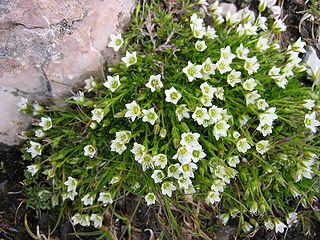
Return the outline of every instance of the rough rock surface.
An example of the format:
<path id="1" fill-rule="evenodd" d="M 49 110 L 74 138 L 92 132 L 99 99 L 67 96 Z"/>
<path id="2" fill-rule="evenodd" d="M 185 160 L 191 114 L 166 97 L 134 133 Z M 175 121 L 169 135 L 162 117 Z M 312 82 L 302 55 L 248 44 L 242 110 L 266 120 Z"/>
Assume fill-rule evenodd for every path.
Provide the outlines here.
<path id="1" fill-rule="evenodd" d="M 130 19 L 130 14 L 135 4 L 135 0 L 27 0 L 0 0 L 0 132 L 0 143 L 14 145 L 19 143 L 19 139 L 16 135 L 28 124 L 27 120 L 18 112 L 17 101 L 22 97 L 27 97 L 33 99 L 40 99 L 44 97 L 60 97 L 68 93 L 71 87 L 76 85 L 91 74 L 98 71 L 104 62 L 113 63 L 119 60 L 119 56 L 114 53 L 112 49 L 107 48 L 110 34 L 120 32 Z"/>

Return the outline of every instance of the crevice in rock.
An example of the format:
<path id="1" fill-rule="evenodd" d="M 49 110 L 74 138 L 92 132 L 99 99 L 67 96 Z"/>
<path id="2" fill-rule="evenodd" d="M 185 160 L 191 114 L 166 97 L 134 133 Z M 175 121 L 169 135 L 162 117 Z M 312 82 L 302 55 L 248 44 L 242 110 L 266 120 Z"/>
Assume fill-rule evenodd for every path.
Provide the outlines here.
<path id="1" fill-rule="evenodd" d="M 45 71 L 44 70 L 43 65 L 42 67 L 41 65 L 40 70 L 42 74 L 41 81 L 44 87 L 44 95 L 48 97 L 52 97 L 52 89 L 51 84 L 49 80 Z"/>

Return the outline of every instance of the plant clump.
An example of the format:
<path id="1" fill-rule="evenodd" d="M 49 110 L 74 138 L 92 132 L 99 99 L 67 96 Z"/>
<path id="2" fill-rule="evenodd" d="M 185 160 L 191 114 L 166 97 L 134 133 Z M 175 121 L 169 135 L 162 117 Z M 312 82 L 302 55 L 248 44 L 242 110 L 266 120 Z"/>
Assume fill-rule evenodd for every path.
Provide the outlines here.
<path id="1" fill-rule="evenodd" d="M 205 0 L 195 4 L 184 1 L 164 1 L 165 3 L 138 4 L 130 29 L 125 35 L 111 35 L 110 47 L 124 55 L 119 64 L 109 67 L 107 76 L 86 79 L 85 87 L 74 96 L 65 100 L 66 106 L 55 105 L 43 107 L 23 99 L 22 111 L 34 113 L 34 125 L 26 134 L 28 138 L 23 149 L 25 162 L 31 162 L 26 171 L 25 189 L 29 198 L 29 207 L 59 209 L 69 215 L 74 225 L 92 226 L 103 230 L 107 212 L 115 211 L 113 207 L 124 196 L 133 195 L 143 199 L 145 205 L 166 212 L 166 222 L 172 224 L 171 239 L 181 234 L 175 215 L 178 208 L 194 221 L 188 232 L 190 236 L 209 238 L 214 231 L 212 219 L 216 218 L 225 226 L 231 218 L 239 227 L 239 233 L 244 235 L 253 234 L 261 227 L 283 234 L 286 229 L 310 216 L 308 211 L 300 212 L 301 209 L 316 209 L 319 192 L 319 101 L 318 89 L 303 85 L 298 79 L 305 77 L 306 68 L 301 62 L 300 54 L 305 52 L 305 43 L 299 39 L 286 49 L 281 49 L 276 36 L 287 29 L 284 23 L 278 16 L 274 19 L 264 16 L 268 1 L 260 1 L 258 14 L 245 10 L 222 16 L 218 0 L 209 5 Z"/>

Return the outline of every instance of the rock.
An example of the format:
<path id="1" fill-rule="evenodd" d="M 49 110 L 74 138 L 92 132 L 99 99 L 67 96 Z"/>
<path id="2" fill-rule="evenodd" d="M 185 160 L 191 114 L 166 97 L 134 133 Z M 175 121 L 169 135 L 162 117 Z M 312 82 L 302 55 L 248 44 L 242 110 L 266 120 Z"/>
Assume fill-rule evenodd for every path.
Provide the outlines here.
<path id="1" fill-rule="evenodd" d="M 312 47 L 307 45 L 306 50 L 307 51 L 303 60 L 304 62 L 308 67 L 308 68 L 307 72 L 311 80 L 315 82 L 313 83 L 317 86 L 319 85 L 320 81 L 320 60 L 315 49 Z"/>
<path id="2" fill-rule="evenodd" d="M 237 8 L 235 4 L 231 3 L 220 3 L 220 7 L 222 8 L 222 15 L 225 16 L 226 16 L 229 11 L 231 14 L 235 14 L 237 12 Z"/>
<path id="3" fill-rule="evenodd" d="M 20 96 L 38 99 L 45 97 L 62 97 L 69 93 L 71 88 L 78 85 L 85 78 L 99 71 L 104 63 L 116 63 L 120 58 L 112 49 L 108 49 L 109 35 L 120 32 L 130 19 L 130 15 L 135 5 L 135 0 L 57 0 L 53 1 L 47 0 L 38 1 L 34 0 L 0 0 L 0 109 L 1 113 L 0 126 L 0 143 L 11 144 L 18 144 L 19 140 L 16 136 L 18 132 L 26 126 L 24 118 L 18 113 L 16 103 Z"/>

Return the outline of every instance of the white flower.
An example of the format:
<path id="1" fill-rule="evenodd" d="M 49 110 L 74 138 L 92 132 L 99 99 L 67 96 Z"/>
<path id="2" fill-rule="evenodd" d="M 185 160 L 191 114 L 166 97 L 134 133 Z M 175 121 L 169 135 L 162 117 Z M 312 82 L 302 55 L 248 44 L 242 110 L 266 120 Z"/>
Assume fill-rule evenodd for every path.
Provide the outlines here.
<path id="1" fill-rule="evenodd" d="M 257 50 L 261 52 L 266 50 L 270 48 L 269 44 L 268 46 L 269 39 L 261 37 L 257 42 L 255 47 L 256 47 Z"/>
<path id="2" fill-rule="evenodd" d="M 272 133 L 272 126 L 271 126 L 267 124 L 261 124 L 261 122 L 257 128 L 258 131 L 261 132 L 264 137 L 268 136 L 267 135 Z"/>
<path id="3" fill-rule="evenodd" d="M 103 216 L 99 214 L 91 214 L 90 218 L 91 219 L 89 220 L 93 222 L 93 226 L 96 228 L 100 228 L 102 225 L 103 220 Z"/>
<path id="4" fill-rule="evenodd" d="M 111 150 L 111 151 L 116 152 L 121 155 L 127 148 L 128 147 L 124 146 L 126 145 L 120 142 L 116 139 L 115 140 L 111 140 L 111 146 L 110 144 Z"/>
<path id="5" fill-rule="evenodd" d="M 207 42 L 203 41 L 198 40 L 195 44 L 195 49 L 200 52 L 203 52 L 207 47 L 206 43 Z"/>
<path id="6" fill-rule="evenodd" d="M 160 170 L 154 170 L 153 175 L 152 173 L 151 177 L 154 181 L 156 183 L 161 183 L 164 177 L 165 177 L 164 173 Z"/>
<path id="7" fill-rule="evenodd" d="M 156 198 L 155 194 L 152 193 L 148 193 L 145 197 L 145 201 L 146 201 L 148 206 L 152 204 L 155 204 L 156 200 Z"/>
<path id="8" fill-rule="evenodd" d="M 241 226 L 241 227 L 245 233 L 249 233 L 253 227 L 251 224 L 245 221 Z"/>
<path id="9" fill-rule="evenodd" d="M 259 3 L 258 8 L 259 12 L 263 12 L 266 8 L 267 6 L 268 0 L 259 0 Z"/>
<path id="10" fill-rule="evenodd" d="M 112 34 L 110 36 L 111 41 L 109 42 L 108 47 L 112 48 L 117 52 L 123 44 L 124 42 L 121 36 L 121 33 L 116 35 Z"/>
<path id="11" fill-rule="evenodd" d="M 192 158 L 191 152 L 189 151 L 187 147 L 183 146 L 178 149 L 176 154 L 172 157 L 172 159 L 176 159 L 181 163 L 187 163 L 191 162 Z"/>
<path id="12" fill-rule="evenodd" d="M 108 76 L 107 77 L 107 81 L 102 84 L 112 92 L 113 92 L 120 87 L 121 83 L 119 79 L 119 75 L 114 76 L 116 77 Z"/>
<path id="13" fill-rule="evenodd" d="M 128 143 L 130 140 L 131 135 L 131 131 L 118 131 L 120 132 L 116 132 L 116 138 L 117 142 L 124 144 Z"/>
<path id="14" fill-rule="evenodd" d="M 76 95 L 77 96 L 73 96 L 69 98 L 75 101 L 80 103 L 84 103 L 85 101 L 85 99 L 84 92 L 80 91 L 78 91 Z"/>
<path id="15" fill-rule="evenodd" d="M 232 134 L 233 138 L 236 139 L 237 139 L 241 136 L 239 132 L 237 131 L 233 131 Z"/>
<path id="16" fill-rule="evenodd" d="M 127 51 L 126 54 L 126 56 L 120 59 L 125 63 L 126 67 L 128 67 L 135 64 L 137 61 L 137 55 L 135 51 L 131 53 Z"/>
<path id="17" fill-rule="evenodd" d="M 227 161 L 229 165 L 230 166 L 235 168 L 240 162 L 239 156 L 231 156 L 233 157 L 229 157 L 228 156 Z"/>
<path id="18" fill-rule="evenodd" d="M 250 119 L 251 118 L 247 115 L 245 114 L 240 116 L 239 121 L 241 127 L 247 124 L 247 123 Z"/>
<path id="19" fill-rule="evenodd" d="M 256 102 L 257 107 L 259 110 L 263 110 L 264 111 L 268 106 L 269 108 L 269 105 L 266 101 L 265 99 L 258 99 Z"/>
<path id="20" fill-rule="evenodd" d="M 100 123 L 104 117 L 105 114 L 103 109 L 95 109 L 91 111 L 92 115 L 92 120 L 97 122 Z"/>
<path id="21" fill-rule="evenodd" d="M 192 186 L 192 180 L 191 182 L 190 178 L 183 176 L 178 179 L 178 184 L 180 188 L 184 188 L 185 189 L 189 187 L 191 184 Z"/>
<path id="22" fill-rule="evenodd" d="M 165 100 L 166 102 L 170 102 L 174 104 L 177 104 L 180 99 L 182 96 L 174 87 L 170 87 L 172 88 L 165 90 L 165 94 L 166 96 Z"/>
<path id="23" fill-rule="evenodd" d="M 286 31 L 286 26 L 282 21 L 281 19 L 276 19 L 273 24 L 272 27 L 272 29 L 274 33 L 278 33 Z"/>
<path id="24" fill-rule="evenodd" d="M 61 196 L 63 201 L 68 200 L 66 199 L 71 199 L 69 200 L 74 201 L 75 197 L 79 194 L 74 190 L 72 191 L 70 191 L 66 193 L 62 193 Z"/>
<path id="25" fill-rule="evenodd" d="M 210 97 L 206 95 L 202 95 L 200 98 L 200 102 L 206 107 L 211 107 L 212 105 L 212 98 L 210 98 Z"/>
<path id="26" fill-rule="evenodd" d="M 247 71 L 249 75 L 253 75 L 252 74 L 257 72 L 259 68 L 260 64 L 257 62 L 257 58 L 255 56 L 251 58 L 247 58 L 245 61 L 244 67 Z"/>
<path id="27" fill-rule="evenodd" d="M 190 163 L 185 163 L 181 164 L 180 168 L 179 166 L 179 170 L 183 175 L 185 177 L 190 178 L 194 178 L 194 170 L 197 170 L 198 168 L 196 164 L 192 162 L 188 162 Z"/>
<path id="28" fill-rule="evenodd" d="M 225 214 L 220 214 L 218 215 L 218 219 L 221 221 L 224 226 L 226 225 L 230 218 L 230 214 L 228 213 L 223 213 Z"/>
<path id="29" fill-rule="evenodd" d="M 33 111 L 33 115 L 35 116 L 42 113 L 44 111 L 44 107 L 37 103 L 33 104 L 32 106 L 34 110 Z"/>
<path id="30" fill-rule="evenodd" d="M 97 86 L 97 82 L 94 80 L 92 76 L 89 76 L 91 77 L 87 79 L 83 81 L 85 81 L 85 86 L 84 88 L 89 92 L 93 91 Z"/>
<path id="31" fill-rule="evenodd" d="M 227 47 L 223 48 L 220 49 L 220 59 L 222 59 L 229 63 L 229 65 L 232 61 L 236 56 L 237 55 L 234 55 L 231 51 L 231 49 L 229 45 Z"/>
<path id="32" fill-rule="evenodd" d="M 147 151 L 145 147 L 142 145 L 135 142 L 133 148 L 129 151 L 134 154 L 135 158 L 135 160 L 139 162 L 140 160 Z"/>
<path id="33" fill-rule="evenodd" d="M 241 43 L 237 49 L 236 50 L 236 54 L 237 58 L 245 60 L 246 58 L 247 60 L 247 56 L 249 53 L 249 49 L 244 47 L 242 43 Z"/>
<path id="34" fill-rule="evenodd" d="M 190 20 L 191 24 L 201 26 L 203 23 L 203 19 L 199 18 L 197 14 L 195 12 L 190 18 Z"/>
<path id="35" fill-rule="evenodd" d="M 153 169 L 154 167 L 154 160 L 150 154 L 144 154 L 140 160 L 140 162 L 142 166 L 142 170 L 145 171 L 148 169 Z"/>
<path id="36" fill-rule="evenodd" d="M 41 117 L 41 123 L 40 121 L 39 126 L 43 128 L 44 131 L 49 130 L 51 127 L 52 129 L 52 121 L 50 117 L 44 118 L 46 117 Z"/>
<path id="37" fill-rule="evenodd" d="M 275 228 L 275 232 L 278 233 L 278 232 L 283 233 L 285 228 L 287 228 L 287 226 L 282 222 L 278 219 L 275 219 L 274 222 Z"/>
<path id="38" fill-rule="evenodd" d="M 292 50 L 296 52 L 305 53 L 306 53 L 306 51 L 304 47 L 306 46 L 306 43 L 301 40 L 301 37 L 299 37 L 299 39 L 291 45 L 291 47 L 292 48 L 287 50 L 291 51 L 289 50 L 293 49 Z"/>
<path id="39" fill-rule="evenodd" d="M 27 170 L 31 175 L 32 176 L 33 176 L 39 171 L 41 167 L 40 164 L 35 164 L 27 166 Z"/>
<path id="40" fill-rule="evenodd" d="M 209 191 L 209 192 L 206 198 L 206 202 L 207 204 L 211 203 L 212 204 L 220 202 L 219 192 L 213 191 Z"/>
<path id="41" fill-rule="evenodd" d="M 207 112 L 207 109 L 205 108 L 196 107 L 196 108 L 193 114 L 192 113 L 192 118 L 196 121 L 197 121 L 198 124 L 201 125 L 203 124 L 204 120 L 209 120 L 210 118 L 210 117 Z"/>
<path id="42" fill-rule="evenodd" d="M 276 84 L 281 88 L 285 89 L 286 85 L 287 85 L 288 81 L 285 76 L 286 75 L 278 75 L 280 76 L 275 76 L 273 77 L 275 81 Z"/>
<path id="43" fill-rule="evenodd" d="M 298 214 L 295 212 L 290 212 L 286 218 L 286 220 L 288 227 L 290 227 L 294 224 L 298 223 Z"/>
<path id="44" fill-rule="evenodd" d="M 219 121 L 220 120 L 222 120 L 222 113 L 223 109 L 216 106 L 212 106 L 208 111 L 208 113 L 211 120 L 212 118 L 213 122 L 214 123 L 215 123 Z"/>
<path id="45" fill-rule="evenodd" d="M 312 109 L 315 105 L 315 101 L 311 99 L 306 99 L 305 101 L 304 99 L 304 104 L 302 104 L 303 106 L 309 110 L 313 110 Z"/>
<path id="46" fill-rule="evenodd" d="M 278 117 L 275 113 L 276 109 L 277 108 L 273 107 L 271 108 L 270 108 L 264 112 L 265 113 L 259 114 L 259 116 L 260 124 L 262 125 L 266 124 L 270 126 L 272 126 L 274 120 L 278 119 Z"/>
<path id="47" fill-rule="evenodd" d="M 229 11 L 228 11 L 226 15 L 226 21 L 228 25 L 232 26 L 238 24 L 241 20 L 237 14 L 234 14 Z"/>
<path id="48" fill-rule="evenodd" d="M 194 37 L 200 39 L 202 39 L 206 34 L 206 28 L 200 25 L 194 24 L 190 24 L 193 34 Z"/>
<path id="49" fill-rule="evenodd" d="M 156 121 L 159 117 L 155 112 L 154 108 L 153 107 L 147 110 L 145 109 L 142 110 L 143 114 L 143 118 L 142 121 L 144 122 L 148 122 L 152 125 L 154 125 Z"/>
<path id="50" fill-rule="evenodd" d="M 250 36 L 257 35 L 257 33 L 258 27 L 251 24 L 253 23 L 249 22 L 245 24 L 244 25 L 244 33 L 246 36 Z"/>
<path id="51" fill-rule="evenodd" d="M 312 114 L 306 114 L 305 117 L 304 121 L 305 125 L 305 127 L 309 129 L 314 133 L 316 133 L 318 125 L 319 127 L 320 125 L 320 121 L 319 121 L 315 118 L 317 118 L 317 113 L 315 112 L 310 113 Z"/>
<path id="52" fill-rule="evenodd" d="M 149 80 L 145 86 L 149 88 L 150 88 L 151 92 L 155 92 L 157 89 L 161 89 L 163 87 L 163 83 L 161 81 L 161 76 L 160 74 L 158 75 L 151 75 L 149 78 Z"/>
<path id="53" fill-rule="evenodd" d="M 268 140 L 263 140 L 259 141 L 256 145 L 256 151 L 261 154 L 262 154 L 266 153 L 269 149 L 269 147 L 270 145 Z"/>
<path id="54" fill-rule="evenodd" d="M 121 178 L 121 176 L 120 175 L 117 175 L 113 176 L 109 183 L 111 185 L 115 184 L 119 182 L 120 182 Z"/>
<path id="55" fill-rule="evenodd" d="M 190 118 L 190 113 L 189 115 L 190 110 L 187 107 L 187 105 L 183 104 L 177 107 L 175 112 L 178 118 L 179 123 L 183 118 Z"/>
<path id="56" fill-rule="evenodd" d="M 191 82 L 196 78 L 201 78 L 203 77 L 201 73 L 202 66 L 200 65 L 195 65 L 189 61 L 188 60 L 188 64 L 187 66 L 183 68 L 183 72 L 187 75 L 189 82 Z"/>
<path id="57" fill-rule="evenodd" d="M 214 178 L 213 183 L 211 187 L 211 191 L 212 190 L 216 192 L 223 192 L 224 190 L 225 185 L 226 187 L 226 183 L 219 179 L 215 179 Z"/>
<path id="58" fill-rule="evenodd" d="M 205 0 L 198 0 L 197 3 L 197 4 L 207 6 L 209 5 L 207 1 Z"/>
<path id="59" fill-rule="evenodd" d="M 94 146 L 90 145 L 86 145 L 83 149 L 84 149 L 84 156 L 90 156 L 88 157 L 93 158 L 96 153 L 96 150 Z"/>
<path id="60" fill-rule="evenodd" d="M 99 196 L 98 201 L 102 202 L 104 205 L 108 204 L 112 204 L 113 202 L 113 200 L 111 194 L 108 192 L 101 192 Z"/>
<path id="61" fill-rule="evenodd" d="M 92 205 L 95 198 L 95 196 L 90 194 L 86 194 L 81 200 L 84 204 L 85 206 L 90 205 Z"/>
<path id="62" fill-rule="evenodd" d="M 172 177 L 176 179 L 178 179 L 180 175 L 181 172 L 179 170 L 180 164 L 178 163 L 174 164 L 173 164 L 168 167 L 167 177 L 168 175 L 168 177 Z"/>
<path id="63" fill-rule="evenodd" d="M 206 155 L 203 150 L 201 145 L 199 145 L 199 147 L 195 149 L 192 150 L 192 154 L 191 157 L 193 162 L 197 163 L 199 160 L 204 158 L 205 156 L 206 158 Z"/>
<path id="64" fill-rule="evenodd" d="M 35 131 L 35 137 L 41 138 L 45 136 L 45 133 L 41 130 L 39 129 Z"/>
<path id="65" fill-rule="evenodd" d="M 187 133 L 182 133 L 180 143 L 183 146 L 187 147 L 189 149 L 194 149 L 199 147 L 198 138 L 199 140 L 200 135 L 199 133 L 195 133 L 189 132 Z"/>
<path id="66" fill-rule="evenodd" d="M 227 130 L 228 130 L 230 126 L 227 122 L 222 120 L 222 121 L 217 122 L 214 127 L 213 129 L 213 133 L 217 141 L 221 137 L 226 137 L 227 135 Z"/>
<path id="67" fill-rule="evenodd" d="M 76 213 L 71 219 L 74 225 L 81 224 L 82 220 L 82 215 L 80 213 Z"/>
<path id="68" fill-rule="evenodd" d="M 172 196 L 172 192 L 176 190 L 176 187 L 170 182 L 166 182 L 161 185 L 161 190 L 163 195 L 166 195 L 170 197 Z"/>
<path id="69" fill-rule="evenodd" d="M 223 87 L 216 87 L 216 90 L 214 94 L 216 98 L 221 99 L 219 100 L 224 100 L 224 91 Z"/>
<path id="70" fill-rule="evenodd" d="M 239 37 L 243 36 L 245 32 L 244 26 L 241 24 L 239 24 L 236 30 L 236 34 L 237 33 Z"/>
<path id="71" fill-rule="evenodd" d="M 247 139 L 245 138 L 241 139 L 237 142 L 237 144 L 236 145 L 239 152 L 245 153 L 252 147 L 247 143 Z"/>
<path id="72" fill-rule="evenodd" d="M 247 94 L 245 94 L 246 104 L 247 105 L 251 104 L 255 104 L 255 101 L 261 97 L 258 93 L 258 91 L 256 90 L 253 91 Z"/>
<path id="73" fill-rule="evenodd" d="M 249 80 L 248 78 L 245 82 L 244 81 L 242 85 L 245 90 L 249 91 L 253 91 L 255 87 L 257 84 L 255 80 L 256 79 L 251 78 Z"/>
<path id="74" fill-rule="evenodd" d="M 274 229 L 274 225 L 271 219 L 269 217 L 268 219 L 264 221 L 264 225 L 266 228 L 266 230 L 273 230 Z"/>
<path id="75" fill-rule="evenodd" d="M 218 37 L 216 34 L 216 30 L 213 28 L 209 26 L 208 26 L 206 31 L 205 36 L 210 39 L 214 39 Z"/>
<path id="76" fill-rule="evenodd" d="M 220 74 L 223 74 L 227 72 L 229 72 L 233 69 L 230 66 L 230 62 L 222 58 L 220 58 L 216 64 L 216 68 L 219 70 Z"/>
<path id="77" fill-rule="evenodd" d="M 276 76 L 279 76 L 280 74 L 281 69 L 276 67 L 277 66 L 274 66 L 269 70 L 268 75 L 272 77 L 272 78 Z"/>
<path id="78" fill-rule="evenodd" d="M 215 74 L 215 70 L 216 68 L 215 63 L 214 65 L 209 57 L 202 63 L 202 72 L 208 75 L 213 74 L 211 75 Z"/>
<path id="79" fill-rule="evenodd" d="M 33 158 L 39 155 L 39 157 L 42 153 L 43 147 L 40 143 L 35 143 L 37 142 L 30 141 L 31 146 L 27 149 L 27 153 L 28 152 L 31 154 L 32 158 Z"/>
<path id="80" fill-rule="evenodd" d="M 75 178 L 69 177 L 68 177 L 67 181 L 63 184 L 67 186 L 67 191 L 70 192 L 75 191 L 79 183 L 78 182 Z"/>
<path id="81" fill-rule="evenodd" d="M 241 77 L 240 79 L 241 73 L 240 71 L 236 71 L 233 69 L 229 74 L 227 77 L 227 83 L 233 87 L 238 83 L 241 83 Z"/>
<path id="82" fill-rule="evenodd" d="M 164 169 L 166 167 L 167 163 L 167 156 L 164 154 L 159 154 L 154 156 L 153 157 L 154 165 L 157 166 L 158 166 L 162 169 Z"/>
<path id="83" fill-rule="evenodd" d="M 139 105 L 138 105 L 136 101 L 132 101 L 132 102 L 125 105 L 127 109 L 126 114 L 125 112 L 125 117 L 130 118 L 131 118 L 132 121 L 136 121 L 134 120 L 141 115 L 141 109 Z"/>
<path id="84" fill-rule="evenodd" d="M 214 94 L 216 90 L 216 89 L 217 88 L 213 87 L 206 82 L 204 84 L 203 82 L 200 86 L 200 88 L 202 92 L 202 94 L 207 96 L 212 99 Z"/>
<path id="85" fill-rule="evenodd" d="M 17 105 L 20 111 L 25 111 L 29 109 L 30 105 L 30 103 L 28 99 L 23 97 L 21 97 L 19 103 L 18 101 Z"/>
<path id="86" fill-rule="evenodd" d="M 265 17 L 261 17 L 261 16 L 257 18 L 256 21 L 255 25 L 259 27 L 257 28 L 259 28 L 264 31 L 268 30 L 268 27 L 266 23 L 267 23 L 267 18 Z"/>

